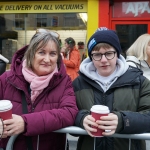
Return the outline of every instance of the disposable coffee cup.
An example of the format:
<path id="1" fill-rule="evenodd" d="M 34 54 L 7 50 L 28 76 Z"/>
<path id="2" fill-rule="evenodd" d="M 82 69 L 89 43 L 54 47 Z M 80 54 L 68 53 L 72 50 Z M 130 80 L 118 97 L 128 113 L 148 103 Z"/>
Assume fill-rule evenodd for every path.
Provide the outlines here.
<path id="1" fill-rule="evenodd" d="M 100 120 L 100 117 L 103 116 L 107 116 L 109 113 L 110 112 L 108 107 L 103 105 L 93 105 L 91 109 L 91 114 L 94 119 L 95 117 L 95 121 Z M 103 136 L 102 133 L 103 132 L 105 131 L 103 130 L 93 126 L 93 128 L 96 128 L 97 130 L 97 132 L 90 132 L 96 137 L 102 137 Z"/>
<path id="2" fill-rule="evenodd" d="M 0 100 L 0 118 L 4 120 L 11 119 L 12 117 L 12 106 L 13 106 L 11 102 L 12 101 L 6 100 Z"/>

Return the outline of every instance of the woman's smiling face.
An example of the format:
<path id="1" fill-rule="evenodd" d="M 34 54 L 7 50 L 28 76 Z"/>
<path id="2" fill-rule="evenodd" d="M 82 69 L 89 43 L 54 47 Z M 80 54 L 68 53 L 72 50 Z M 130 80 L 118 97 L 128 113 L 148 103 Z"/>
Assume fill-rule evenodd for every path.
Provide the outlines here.
<path id="1" fill-rule="evenodd" d="M 58 56 L 58 52 L 56 44 L 52 41 L 49 41 L 45 46 L 41 48 L 36 51 L 34 59 L 32 64 L 32 68 L 33 72 L 39 76 L 42 76 L 47 75 L 53 72 L 57 65 Z"/>

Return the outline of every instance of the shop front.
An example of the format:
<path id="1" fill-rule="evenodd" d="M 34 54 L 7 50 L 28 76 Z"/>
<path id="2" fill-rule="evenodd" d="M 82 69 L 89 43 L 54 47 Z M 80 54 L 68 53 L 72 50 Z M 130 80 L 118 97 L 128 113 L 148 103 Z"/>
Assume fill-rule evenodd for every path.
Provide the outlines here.
<path id="1" fill-rule="evenodd" d="M 99 3 L 99 8 L 100 12 L 99 19 L 99 26 L 105 26 L 111 29 L 116 30 L 120 40 L 121 45 L 123 52 L 124 57 L 126 53 L 126 51 L 137 38 L 141 35 L 145 33 L 150 33 L 150 1 L 136 1 L 132 0 L 120 1 L 102 1 L 100 0 Z M 104 10 L 106 8 L 107 12 L 105 12 L 105 19 L 104 19 L 102 10 Z M 101 4 L 104 4 L 102 5 L 106 7 L 104 8 L 103 8 Z"/>
<path id="2" fill-rule="evenodd" d="M 82 1 L 75 0 L 77 1 L 10 1 L 0 2 L 0 23 L 1 21 L 0 28 L 0 53 L 10 60 L 11 64 L 12 57 L 15 51 L 28 44 L 31 38 L 35 33 L 37 28 L 43 28 L 58 32 L 63 46 L 65 38 L 71 37 L 75 39 L 77 46 L 82 42 L 82 46 L 79 46 L 81 54 L 85 53 L 86 47 L 86 42 L 91 33 L 98 27 L 98 0 L 90 0 Z M 94 18 L 92 17 L 94 12 Z"/>

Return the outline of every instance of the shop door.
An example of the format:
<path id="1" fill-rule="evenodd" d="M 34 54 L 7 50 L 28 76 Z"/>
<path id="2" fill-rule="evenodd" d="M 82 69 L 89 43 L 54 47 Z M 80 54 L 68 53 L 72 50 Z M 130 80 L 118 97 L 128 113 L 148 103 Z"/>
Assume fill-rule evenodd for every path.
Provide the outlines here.
<path id="1" fill-rule="evenodd" d="M 112 24 L 112 28 L 114 31 L 115 29 L 117 33 L 119 38 L 122 50 L 122 54 L 125 58 L 126 56 L 126 52 L 127 50 L 139 36 L 145 33 L 150 33 L 150 20 L 149 22 L 147 21 L 113 21 Z"/>

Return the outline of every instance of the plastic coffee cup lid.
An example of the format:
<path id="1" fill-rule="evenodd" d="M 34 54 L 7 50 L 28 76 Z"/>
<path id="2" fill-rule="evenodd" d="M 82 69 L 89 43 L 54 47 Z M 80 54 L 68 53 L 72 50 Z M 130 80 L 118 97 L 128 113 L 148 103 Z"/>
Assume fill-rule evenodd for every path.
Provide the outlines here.
<path id="1" fill-rule="evenodd" d="M 12 109 L 12 105 L 11 101 L 7 100 L 0 100 L 0 110 L 1 112 L 4 111 Z"/>
<path id="2" fill-rule="evenodd" d="M 91 112 L 100 113 L 101 114 L 105 114 L 110 112 L 108 107 L 103 105 L 93 105 L 91 109 Z"/>

